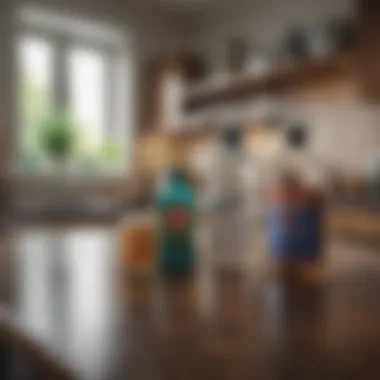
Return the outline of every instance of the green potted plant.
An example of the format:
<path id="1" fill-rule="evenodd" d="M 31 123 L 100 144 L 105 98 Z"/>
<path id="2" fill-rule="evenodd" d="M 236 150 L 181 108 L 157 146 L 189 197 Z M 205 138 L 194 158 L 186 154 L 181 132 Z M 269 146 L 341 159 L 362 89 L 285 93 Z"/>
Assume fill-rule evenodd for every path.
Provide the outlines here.
<path id="1" fill-rule="evenodd" d="M 74 128 L 74 124 L 68 116 L 62 113 L 56 113 L 43 122 L 40 129 L 40 144 L 42 149 L 49 158 L 51 159 L 55 166 L 59 171 L 66 170 L 67 162 L 73 152 L 75 147 L 76 139 Z"/>
<path id="2" fill-rule="evenodd" d="M 101 161 L 106 164 L 111 164 L 116 162 L 120 158 L 121 152 L 120 144 L 119 144 L 114 140 L 111 138 L 106 138 L 99 147 L 98 151 L 97 153 Z"/>

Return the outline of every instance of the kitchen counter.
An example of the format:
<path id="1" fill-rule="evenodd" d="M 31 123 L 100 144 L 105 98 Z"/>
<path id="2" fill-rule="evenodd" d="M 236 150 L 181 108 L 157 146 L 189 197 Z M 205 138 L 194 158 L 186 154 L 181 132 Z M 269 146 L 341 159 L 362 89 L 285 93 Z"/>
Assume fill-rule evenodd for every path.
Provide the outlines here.
<path id="1" fill-rule="evenodd" d="M 336 234 L 354 241 L 378 244 L 380 243 L 380 201 L 362 200 L 355 201 L 344 201 L 329 203 L 327 207 L 327 223 L 329 232 Z"/>
<path id="2" fill-rule="evenodd" d="M 252 268 L 233 274 L 221 274 L 205 264 L 195 277 L 186 281 L 166 282 L 161 278 L 153 277 L 144 281 L 134 281 L 116 266 L 115 233 L 114 228 L 113 227 L 56 229 L 36 228 L 16 231 L 4 247 L 3 256 L 15 258 L 9 269 L 3 261 L 2 276 L 10 279 L 7 299 L 3 299 L 3 305 L 12 317 L 12 323 L 33 341 L 40 354 L 44 352 L 66 372 L 54 378 L 67 379 L 67 372 L 76 380 L 160 379 L 171 380 L 218 379 L 222 380 L 249 379 L 271 380 L 281 378 L 304 379 L 344 379 L 353 378 L 373 380 L 380 378 L 380 358 L 378 349 L 380 342 L 380 309 L 378 301 L 380 294 L 380 258 L 367 248 L 356 249 L 350 245 L 329 239 L 320 281 L 309 286 L 287 285 L 266 269 L 270 263 L 264 250 L 252 248 L 251 255 L 256 260 Z M 54 379 L 49 374 L 40 379 Z"/>

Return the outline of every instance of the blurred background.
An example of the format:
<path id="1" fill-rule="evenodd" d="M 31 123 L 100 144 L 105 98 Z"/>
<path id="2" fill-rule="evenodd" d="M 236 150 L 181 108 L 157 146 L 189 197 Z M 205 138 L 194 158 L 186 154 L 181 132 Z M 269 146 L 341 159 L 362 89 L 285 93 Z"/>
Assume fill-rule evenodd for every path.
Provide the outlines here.
<path id="1" fill-rule="evenodd" d="M 156 188 L 163 183 L 169 167 L 186 167 L 186 177 L 196 193 L 197 237 L 203 248 L 197 253 L 212 267 L 219 252 L 229 262 L 230 252 L 242 252 L 238 265 L 259 268 L 267 261 L 268 214 L 274 204 L 295 202 L 293 196 L 314 204 L 323 216 L 323 223 L 327 272 L 332 276 L 327 293 L 343 307 L 337 312 L 342 319 L 347 313 L 347 294 L 356 294 L 355 309 L 364 311 L 341 335 L 357 332 L 356 340 L 364 337 L 356 328 L 369 316 L 380 316 L 374 305 L 374 295 L 380 295 L 378 249 L 380 233 L 380 3 L 375 0 L 87 0 L 5 0 L 0 5 L 0 217 L 4 245 L 3 286 L 5 309 L 22 316 L 22 327 L 40 333 L 41 314 L 56 297 L 53 319 L 59 319 L 62 304 L 73 297 L 72 312 L 79 321 L 88 293 L 93 302 L 88 313 L 89 321 L 97 313 L 107 319 L 116 309 L 105 300 L 116 298 L 113 284 L 117 247 L 153 252 L 152 246 L 141 241 L 153 239 L 151 223 L 158 209 Z M 59 351 L 75 367 L 82 368 L 89 378 L 105 378 L 110 361 L 103 346 L 115 340 L 94 324 L 94 340 L 73 341 Z M 285 308 L 265 281 L 256 284 L 282 316 L 304 307 L 323 325 L 326 320 L 297 294 L 290 309 Z M 142 222 L 143 230 L 120 242 L 118 233 Z M 154 378 L 154 371 L 140 376 L 141 364 L 132 379 Z M 79 352 L 90 346 L 95 350 L 81 361 Z M 333 273 L 341 271 L 348 275 L 339 282 Z M 69 282 L 72 292 L 60 293 Z M 53 338 L 59 348 L 64 338 Z M 76 325 L 71 332 L 73 337 L 81 328 Z M 215 285 L 222 295 L 225 284 Z M 39 289 L 54 289 L 49 296 Z M 103 356 L 106 367 L 97 368 Z M 206 304 L 213 304 L 201 290 Z M 241 316 L 250 315 L 243 305 Z M 290 353 L 293 343 L 282 349 Z M 54 277 L 60 284 L 50 287 Z M 377 323 L 368 323 L 376 332 Z M 176 352 L 175 344 L 166 352 Z M 352 293 L 353 284 L 361 289 Z M 379 378 L 379 367 L 372 378 Z M 59 262 L 52 265 L 50 255 Z M 363 285 L 369 277 L 372 285 Z M 299 188 L 291 181 L 302 182 Z"/>
<path id="2" fill-rule="evenodd" d="M 377 106 L 376 5 L 368 2 L 342 0 L 331 2 L 297 1 L 278 2 L 242 1 L 237 5 L 228 1 L 129 1 L 110 6 L 100 1 L 80 5 L 56 2 L 17 3 L 13 1 L 3 5 L 1 78 L 3 91 L 1 104 L 2 164 L 4 198 L 14 213 L 23 216 L 61 213 L 62 209 L 68 214 L 114 214 L 116 209 L 149 201 L 153 180 L 163 167 L 174 161 L 186 162 L 193 174 L 204 179 L 211 176 L 209 165 L 221 131 L 227 126 L 235 124 L 241 133 L 246 153 L 252 157 L 253 168 L 270 161 L 275 166 L 286 153 L 286 135 L 293 126 L 300 126 L 308 141 L 307 153 L 301 158 L 305 167 L 312 162 L 324 172 L 323 185 L 335 201 L 369 202 L 377 198 L 378 174 L 378 111 Z"/>

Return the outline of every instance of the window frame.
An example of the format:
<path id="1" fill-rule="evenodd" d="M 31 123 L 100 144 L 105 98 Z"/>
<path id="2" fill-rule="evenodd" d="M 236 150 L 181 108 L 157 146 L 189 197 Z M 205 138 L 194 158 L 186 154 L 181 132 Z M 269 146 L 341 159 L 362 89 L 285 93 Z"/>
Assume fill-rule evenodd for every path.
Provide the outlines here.
<path id="1" fill-rule="evenodd" d="M 68 50 L 75 49 L 93 50 L 101 55 L 105 65 L 105 82 L 106 89 L 104 109 L 106 117 L 105 124 L 106 132 L 111 134 L 115 140 L 120 143 L 121 156 L 117 165 L 103 168 L 89 174 L 81 171 L 69 172 L 68 176 L 72 179 L 83 179 L 84 174 L 86 179 L 106 177 L 122 178 L 130 173 L 133 159 L 132 144 L 133 135 L 134 115 L 122 117 L 124 113 L 123 106 L 116 101 L 121 90 L 122 95 L 127 98 L 135 93 L 134 80 L 127 82 L 127 77 L 132 80 L 133 74 L 128 68 L 132 68 L 129 53 L 131 48 L 124 39 L 99 39 L 95 36 L 87 36 L 75 31 L 64 31 L 39 25 L 31 24 L 23 22 L 18 24 L 14 39 L 14 47 L 18 53 L 20 41 L 26 38 L 33 38 L 45 41 L 50 44 L 53 52 L 52 77 L 52 90 L 53 96 L 52 107 L 54 111 L 59 103 L 65 108 L 70 107 L 68 72 Z M 35 172 L 31 173 L 21 168 L 19 157 L 21 140 L 23 131 L 19 109 L 21 68 L 19 59 L 16 55 L 16 94 L 17 98 L 15 114 L 16 130 L 15 149 L 13 149 L 13 166 L 16 172 L 24 177 L 31 176 L 45 178 L 53 178 L 57 175 L 48 171 Z M 128 110 L 133 110 L 132 98 L 127 106 Z M 123 63 L 119 67 L 118 62 Z"/>

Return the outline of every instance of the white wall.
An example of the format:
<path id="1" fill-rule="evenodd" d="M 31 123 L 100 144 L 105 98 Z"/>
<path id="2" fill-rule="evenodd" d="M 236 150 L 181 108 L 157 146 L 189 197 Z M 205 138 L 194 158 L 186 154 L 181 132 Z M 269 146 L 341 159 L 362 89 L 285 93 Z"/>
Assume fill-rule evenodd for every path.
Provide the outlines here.
<path id="1" fill-rule="evenodd" d="M 309 158 L 324 166 L 333 166 L 341 168 L 344 173 L 351 174 L 368 173 L 371 166 L 376 158 L 380 158 L 380 107 L 376 105 L 371 105 L 357 99 L 348 101 L 336 102 L 329 100 L 318 100 L 303 102 L 287 102 L 288 107 L 287 112 L 289 116 L 288 120 L 300 121 L 304 122 L 310 133 Z M 308 155 L 303 162 L 307 165 Z"/>
<path id="2" fill-rule="evenodd" d="M 354 11 L 354 0 L 238 0 L 234 1 L 224 1 L 225 5 L 221 2 L 209 12 L 200 13 L 192 18 L 192 28 L 189 32 L 188 40 L 189 46 L 201 52 L 206 58 L 212 69 L 224 69 L 226 64 L 226 47 L 230 38 L 236 36 L 246 38 L 250 46 L 259 48 L 271 54 L 275 53 L 281 46 L 288 28 L 292 26 L 305 26 L 316 28 L 323 25 L 336 16 L 352 15 Z"/>

